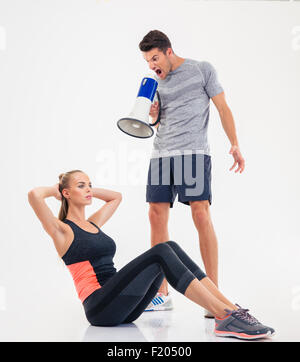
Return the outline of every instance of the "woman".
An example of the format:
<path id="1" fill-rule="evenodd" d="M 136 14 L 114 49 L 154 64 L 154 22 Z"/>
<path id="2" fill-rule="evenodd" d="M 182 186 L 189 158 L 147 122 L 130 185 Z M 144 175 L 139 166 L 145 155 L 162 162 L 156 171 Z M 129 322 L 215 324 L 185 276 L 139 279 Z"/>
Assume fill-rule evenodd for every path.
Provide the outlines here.
<path id="1" fill-rule="evenodd" d="M 123 323 L 131 323 L 140 316 L 158 291 L 165 276 L 174 289 L 181 293 L 194 302 L 211 312 L 215 317 L 215 335 L 220 336 L 231 336 L 244 339 L 253 339 L 262 338 L 273 335 L 274 330 L 261 324 L 244 309 L 226 299 L 205 274 L 174 241 L 170 241 L 156 245 L 133 260 L 117 272 L 114 266 L 113 259 L 116 249 L 114 241 L 100 229 L 116 210 L 122 200 L 122 195 L 114 191 L 98 188 L 93 188 L 88 176 L 80 170 L 74 170 L 59 176 L 59 184 L 51 187 L 37 187 L 28 193 L 29 202 L 46 231 L 53 239 L 56 250 L 67 266 L 73 278 L 79 298 L 82 302 L 87 319 L 93 326 L 113 326 Z M 52 196 L 63 202 L 57 219 L 43 200 Z M 85 207 L 91 204 L 93 197 L 103 200 L 107 202 L 86 220 L 85 213 Z"/>

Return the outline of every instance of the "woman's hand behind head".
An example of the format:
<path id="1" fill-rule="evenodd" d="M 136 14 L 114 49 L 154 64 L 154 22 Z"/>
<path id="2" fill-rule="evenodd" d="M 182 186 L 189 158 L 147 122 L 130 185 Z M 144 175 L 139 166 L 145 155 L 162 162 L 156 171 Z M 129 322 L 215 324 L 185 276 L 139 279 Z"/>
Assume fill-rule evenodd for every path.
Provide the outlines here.
<path id="1" fill-rule="evenodd" d="M 60 191 L 59 190 L 59 183 L 58 183 L 54 185 L 53 188 L 54 192 L 53 196 L 58 200 L 61 201 L 62 199 L 62 195 Z"/>

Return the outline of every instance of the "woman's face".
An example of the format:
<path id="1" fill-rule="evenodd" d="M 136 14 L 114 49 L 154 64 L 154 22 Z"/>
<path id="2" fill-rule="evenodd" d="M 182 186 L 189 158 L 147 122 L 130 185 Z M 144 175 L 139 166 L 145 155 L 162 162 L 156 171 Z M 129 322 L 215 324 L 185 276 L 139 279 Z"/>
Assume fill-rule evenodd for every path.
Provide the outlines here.
<path id="1" fill-rule="evenodd" d="M 72 203 L 76 205 L 88 205 L 92 203 L 92 186 L 88 176 L 85 173 L 77 172 L 72 174 L 69 182 L 69 187 L 62 190 L 63 195 L 68 201 L 68 202 Z"/>

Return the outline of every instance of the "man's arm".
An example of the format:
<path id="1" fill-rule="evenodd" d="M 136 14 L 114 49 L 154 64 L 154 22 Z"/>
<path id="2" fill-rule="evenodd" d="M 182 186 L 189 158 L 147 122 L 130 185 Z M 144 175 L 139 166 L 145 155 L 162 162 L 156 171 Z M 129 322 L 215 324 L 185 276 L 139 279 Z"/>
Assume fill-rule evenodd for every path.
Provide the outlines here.
<path id="1" fill-rule="evenodd" d="M 223 128 L 232 146 L 238 146 L 238 142 L 236 132 L 236 130 L 232 113 L 225 99 L 225 93 L 223 92 L 211 98 L 215 105 L 219 113 Z"/>
<path id="2" fill-rule="evenodd" d="M 231 149 L 229 153 L 233 155 L 235 161 L 233 165 L 230 169 L 231 171 L 238 163 L 238 169 L 234 171 L 242 173 L 245 167 L 245 161 L 241 154 L 236 133 L 236 129 L 235 124 L 232 113 L 225 99 L 225 93 L 223 92 L 211 98 L 215 105 L 219 113 L 223 128 L 231 144 Z"/>

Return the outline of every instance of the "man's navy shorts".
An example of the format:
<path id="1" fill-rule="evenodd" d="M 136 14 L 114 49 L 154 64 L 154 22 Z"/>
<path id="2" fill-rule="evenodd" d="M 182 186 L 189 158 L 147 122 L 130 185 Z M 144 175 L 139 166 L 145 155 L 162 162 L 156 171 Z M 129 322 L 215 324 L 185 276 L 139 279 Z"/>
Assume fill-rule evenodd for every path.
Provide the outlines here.
<path id="1" fill-rule="evenodd" d="M 154 158 L 150 160 L 148 172 L 146 195 L 146 202 L 169 202 L 171 209 L 178 193 L 178 201 L 189 206 L 191 201 L 204 200 L 208 200 L 211 206 L 212 199 L 211 190 L 211 156 L 204 154 L 191 153 L 193 154 L 188 154 L 173 156 Z"/>

